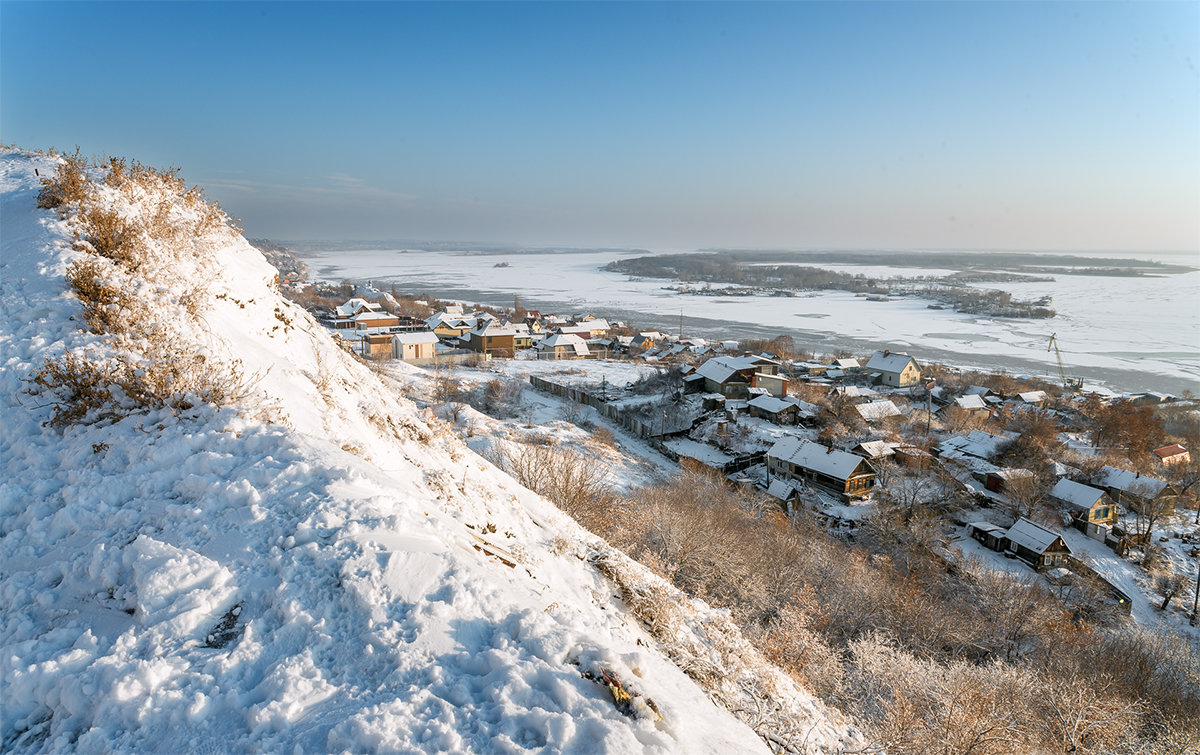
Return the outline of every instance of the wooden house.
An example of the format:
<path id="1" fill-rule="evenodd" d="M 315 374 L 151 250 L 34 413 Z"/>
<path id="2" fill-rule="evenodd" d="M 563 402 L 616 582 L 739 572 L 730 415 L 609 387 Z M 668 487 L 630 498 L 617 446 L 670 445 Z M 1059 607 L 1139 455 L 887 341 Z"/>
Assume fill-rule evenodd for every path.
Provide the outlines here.
<path id="1" fill-rule="evenodd" d="M 591 354 L 588 345 L 583 339 L 571 334 L 558 333 L 539 341 L 536 347 L 543 358 L 564 359 L 585 358 Z"/>
<path id="2" fill-rule="evenodd" d="M 867 460 L 857 455 L 831 448 L 798 437 L 788 437 L 775 443 L 766 455 L 768 474 L 774 478 L 804 482 L 848 501 L 867 498 L 875 484 L 876 471 Z"/>
<path id="3" fill-rule="evenodd" d="M 928 452 L 913 446 L 898 446 L 894 448 L 894 459 L 899 465 L 918 470 L 927 470 L 932 466 L 933 460 L 933 455 Z"/>
<path id="4" fill-rule="evenodd" d="M 953 413 L 959 412 L 973 419 L 981 419 L 986 420 L 991 414 L 991 409 L 982 396 L 978 395 L 965 395 L 956 398 L 934 411 L 940 417 L 945 417 Z"/>
<path id="5" fill-rule="evenodd" d="M 467 346 L 473 351 L 490 356 L 512 358 L 516 352 L 515 339 L 517 334 L 515 329 L 501 325 L 498 321 L 489 319 L 481 319 L 474 329 L 467 332 Z"/>
<path id="6" fill-rule="evenodd" d="M 1073 525 L 1090 537 L 1103 541 L 1117 520 L 1119 510 L 1103 490 L 1066 479 L 1059 479 L 1050 492 L 1051 497 L 1063 504 L 1070 511 Z"/>
<path id="7" fill-rule="evenodd" d="M 392 340 L 393 336 L 390 334 L 363 334 L 360 339 L 360 348 L 362 356 L 369 359 L 387 359 L 393 356 Z"/>
<path id="8" fill-rule="evenodd" d="M 1060 535 L 1022 516 L 1005 534 L 1007 551 L 1039 570 L 1065 566 L 1072 552 Z"/>
<path id="9" fill-rule="evenodd" d="M 1006 545 L 1006 531 L 1003 527 L 984 521 L 975 521 L 967 524 L 971 537 L 990 549 L 998 552 L 1004 549 Z"/>
<path id="10" fill-rule="evenodd" d="M 982 481 L 987 490 L 997 493 L 1004 493 L 1014 482 L 1024 480 L 1032 480 L 1034 476 L 1033 472 L 1023 469 L 1004 468 L 989 470 L 982 474 Z"/>
<path id="11" fill-rule="evenodd" d="M 1153 477 L 1105 465 L 1092 482 L 1095 486 L 1103 489 L 1113 502 L 1139 513 L 1144 514 L 1151 512 L 1169 514 L 1174 512 L 1177 491 L 1165 481 Z"/>
<path id="12" fill-rule="evenodd" d="M 901 388 L 916 385 L 920 380 L 920 366 L 914 358 L 906 354 L 884 350 L 875 352 L 868 362 L 864 369 L 869 375 L 876 376 L 877 381 L 884 385 Z"/>
<path id="13" fill-rule="evenodd" d="M 778 374 L 779 362 L 762 356 L 744 356 L 740 357 L 720 356 L 707 360 L 693 373 L 704 378 L 704 391 L 708 393 L 718 393 L 728 398 L 743 399 L 750 397 L 750 388 L 762 388 L 770 395 L 779 398 L 786 396 L 787 379 Z"/>

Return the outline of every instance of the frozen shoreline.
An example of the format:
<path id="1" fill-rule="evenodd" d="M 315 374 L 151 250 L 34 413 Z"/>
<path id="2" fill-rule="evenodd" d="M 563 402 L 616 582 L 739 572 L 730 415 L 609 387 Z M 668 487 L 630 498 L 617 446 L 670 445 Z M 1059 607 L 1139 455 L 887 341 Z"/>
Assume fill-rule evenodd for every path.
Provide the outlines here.
<path id="1" fill-rule="evenodd" d="M 682 308 L 684 333 L 713 339 L 791 335 L 801 346 L 818 351 L 867 350 L 884 347 L 912 350 L 918 357 L 952 364 L 1057 378 L 1057 366 L 1046 346 L 1051 333 L 1057 333 L 1069 374 L 1118 391 L 1200 392 L 1200 272 L 1150 278 L 1062 276 L 1052 283 L 1011 283 L 995 285 L 1021 299 L 1052 295 L 1060 316 L 1046 320 L 1006 320 L 927 309 L 924 299 L 902 298 L 887 302 L 869 302 L 845 292 L 830 291 L 792 297 L 755 297 L 683 296 L 661 290 L 677 281 L 631 278 L 599 268 L 619 255 L 609 251 L 572 254 L 468 255 L 443 252 L 382 250 L 350 251 L 326 250 L 302 253 L 321 279 L 368 279 L 408 291 L 507 307 L 518 294 L 524 307 L 564 313 L 584 311 L 675 333 Z M 510 267 L 494 268 L 497 262 L 508 262 Z"/>

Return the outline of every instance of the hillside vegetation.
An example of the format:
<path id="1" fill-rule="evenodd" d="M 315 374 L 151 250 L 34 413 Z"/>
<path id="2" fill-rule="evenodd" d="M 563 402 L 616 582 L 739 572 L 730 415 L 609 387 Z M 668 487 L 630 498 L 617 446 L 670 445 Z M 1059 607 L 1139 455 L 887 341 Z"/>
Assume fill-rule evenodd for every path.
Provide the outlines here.
<path id="1" fill-rule="evenodd" d="M 17 752 L 353 751 L 822 752 L 863 749 L 865 741 L 847 719 L 803 690 L 748 645 L 725 613 L 692 601 L 478 456 L 338 345 L 306 312 L 279 296 L 275 272 L 214 206 L 175 175 L 118 159 L 90 166 L 79 158 L 6 151 L 0 154 L 0 199 L 3 209 L 0 398 L 6 430 L 0 441 L 4 477 L 0 498 L 0 643 L 5 703 L 0 711 L 0 748 Z M 638 606 L 651 597 L 672 621 L 670 632 L 643 623 Z M 619 679 L 630 697 L 624 704 L 604 682 L 604 673 Z"/>

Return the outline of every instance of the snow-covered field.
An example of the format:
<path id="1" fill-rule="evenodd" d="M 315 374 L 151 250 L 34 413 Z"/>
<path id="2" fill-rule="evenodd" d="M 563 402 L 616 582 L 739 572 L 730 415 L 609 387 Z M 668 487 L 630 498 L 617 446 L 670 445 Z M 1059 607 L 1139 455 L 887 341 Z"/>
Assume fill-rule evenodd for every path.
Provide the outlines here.
<path id="1" fill-rule="evenodd" d="M 87 331 L 63 273 L 73 257 L 71 229 L 51 211 L 35 209 L 36 169 L 52 174 L 52 158 L 0 151 L 0 354 L 0 465 L 0 750 L 24 752 L 766 752 L 764 742 L 675 666 L 590 561 L 604 552 L 629 579 L 655 584 L 656 577 L 611 551 L 546 501 L 522 488 L 342 351 L 313 319 L 274 292 L 274 270 L 240 237 L 222 228 L 186 248 L 158 247 L 179 274 L 139 290 L 151 305 L 155 326 L 176 332 L 211 364 L 238 359 L 254 394 L 225 408 L 137 411 L 111 420 L 47 427 L 49 395 L 31 395 L 28 377 L 46 360 L 70 350 L 100 358 L 120 348 Z M 804 721 L 811 752 L 863 746 L 846 721 L 780 676 L 780 697 Z M 619 713 L 607 688 L 581 675 L 610 666 L 641 699 L 652 698 L 663 716 Z M 213 275 L 198 315 L 178 305 L 202 272 Z M 702 604 L 681 600 L 682 623 L 728 621 Z M 101 201 L 129 218 L 150 211 L 103 190 Z M 213 259 L 209 269 L 188 255 L 204 248 Z"/>
<path id="2" fill-rule="evenodd" d="M 886 302 L 869 302 L 848 293 L 826 292 L 794 298 L 691 296 L 661 290 L 677 282 L 651 279 L 635 280 L 599 269 L 620 255 L 612 251 L 565 254 L 466 255 L 461 253 L 385 250 L 303 252 L 318 277 L 336 280 L 346 277 L 395 284 L 402 290 L 509 306 L 518 294 L 525 307 L 562 312 L 589 311 L 675 332 L 681 309 L 686 333 L 703 337 L 736 338 L 787 333 L 814 350 L 869 349 L 885 345 L 957 364 L 1057 376 L 1053 355 L 1046 350 L 1050 334 L 1056 333 L 1069 371 L 1094 383 L 1125 391 L 1158 390 L 1176 393 L 1200 387 L 1200 272 L 1141 278 L 1060 275 L 1053 283 L 1007 283 L 995 285 L 1021 299 L 1052 295 L 1059 316 L 1046 320 L 993 319 L 927 308 L 924 299 L 901 298 Z M 840 271 L 918 276 L 941 272 L 934 270 L 838 265 Z M 1200 265 L 1193 257 L 1171 257 L 1166 262 Z"/>

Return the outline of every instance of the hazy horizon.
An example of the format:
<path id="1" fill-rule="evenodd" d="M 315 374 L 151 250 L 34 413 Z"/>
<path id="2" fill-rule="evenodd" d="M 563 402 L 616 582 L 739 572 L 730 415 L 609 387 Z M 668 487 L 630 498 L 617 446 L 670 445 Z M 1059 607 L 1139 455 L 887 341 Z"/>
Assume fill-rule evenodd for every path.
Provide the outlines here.
<path id="1" fill-rule="evenodd" d="M 1190 2 L 768 3 L 40 3 L 0 2 L 0 130 L 8 144 L 128 156 L 156 166 L 174 166 L 242 221 L 250 236 L 302 239 L 499 239 L 518 246 L 674 249 L 725 247 L 851 249 L 950 249 L 1112 252 L 1200 251 L 1200 4 Z"/>

